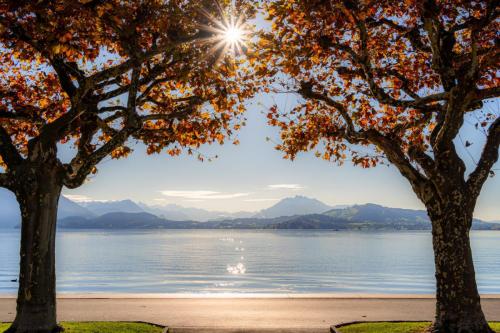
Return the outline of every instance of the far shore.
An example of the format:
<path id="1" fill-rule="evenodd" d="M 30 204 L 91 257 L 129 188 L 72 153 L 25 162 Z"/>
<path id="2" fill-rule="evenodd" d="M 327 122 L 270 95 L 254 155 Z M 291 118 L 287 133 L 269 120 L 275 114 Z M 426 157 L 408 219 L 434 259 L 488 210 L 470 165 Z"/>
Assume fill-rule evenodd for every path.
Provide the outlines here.
<path id="1" fill-rule="evenodd" d="M 373 293 L 107 293 L 93 292 L 69 293 L 59 292 L 56 298 L 63 299 L 227 299 L 320 299 L 435 299 L 435 294 L 413 294 L 409 293 L 405 294 Z M 500 299 L 500 294 L 481 294 L 481 299 Z M 7 299 L 16 298 L 17 294 L 10 294 L 0 294 L 0 299 Z"/>

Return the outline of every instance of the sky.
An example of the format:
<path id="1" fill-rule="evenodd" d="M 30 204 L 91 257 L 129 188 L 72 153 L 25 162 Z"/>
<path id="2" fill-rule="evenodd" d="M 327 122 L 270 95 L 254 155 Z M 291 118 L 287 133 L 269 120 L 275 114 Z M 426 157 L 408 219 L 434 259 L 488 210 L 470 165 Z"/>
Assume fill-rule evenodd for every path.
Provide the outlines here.
<path id="1" fill-rule="evenodd" d="M 392 207 L 423 209 L 408 183 L 394 167 L 382 165 L 368 170 L 352 166 L 348 161 L 342 166 L 316 158 L 313 153 L 302 153 L 294 162 L 283 159 L 283 153 L 275 150 L 273 141 L 267 141 L 266 137 L 277 138 L 278 130 L 267 125 L 266 118 L 266 109 L 275 103 L 282 109 L 287 109 L 297 103 L 297 96 L 290 94 L 256 96 L 247 106 L 247 124 L 237 135 L 241 145 L 204 146 L 199 151 L 207 156 L 219 156 L 211 162 L 199 162 L 195 157 L 184 154 L 174 158 L 165 153 L 158 155 L 147 155 L 144 146 L 140 144 L 133 145 L 134 151 L 127 159 L 115 160 L 107 159 L 98 166 L 99 172 L 80 188 L 75 190 L 64 190 L 64 194 L 77 201 L 94 200 L 117 200 L 130 199 L 152 205 L 175 204 L 190 207 L 233 212 L 240 211 L 255 211 L 269 207 L 285 197 L 300 195 L 318 199 L 330 205 L 374 203 Z M 487 180 L 477 206 L 475 216 L 488 220 L 500 220 L 500 171 L 496 171 L 499 175 Z M 473 143 L 467 153 L 459 140 L 457 146 L 469 168 L 479 156 L 485 136 L 472 126 L 474 120 L 470 119 L 466 123 L 460 137 Z M 486 107 L 498 114 L 499 101 L 495 100 Z M 68 158 L 74 153 L 64 148 L 62 152 L 63 158 Z M 500 168 L 498 163 L 494 168 Z"/>
<path id="2" fill-rule="evenodd" d="M 196 157 L 185 154 L 173 158 L 166 153 L 159 155 L 147 155 L 145 147 L 141 144 L 132 145 L 134 151 L 127 159 L 117 160 L 107 159 L 98 166 L 99 172 L 80 188 L 73 190 L 64 189 L 63 194 L 77 201 L 130 199 L 151 205 L 177 204 L 182 206 L 229 212 L 246 211 L 255 211 L 269 207 L 284 198 L 299 195 L 314 198 L 332 206 L 371 203 L 392 207 L 416 209 L 424 209 L 423 205 L 416 197 L 409 184 L 392 165 L 383 165 L 370 169 L 355 167 L 348 160 L 342 167 L 315 157 L 313 152 L 300 154 L 294 162 L 283 159 L 283 153 L 274 149 L 275 143 L 279 141 L 278 129 L 267 126 L 266 111 L 275 103 L 282 111 L 290 110 L 298 101 L 299 97 L 292 94 L 261 94 L 247 104 L 246 124 L 237 135 L 240 144 L 236 146 L 229 143 L 223 146 L 216 145 L 201 147 L 200 152 L 207 156 L 219 156 L 211 162 L 199 162 Z M 476 206 L 475 216 L 487 220 L 500 220 L 500 162 L 495 167 L 498 176 L 488 179 Z M 466 121 L 456 145 L 470 171 L 479 157 L 486 135 L 472 126 L 478 121 L 472 117 Z M 487 110 L 500 116 L 500 98 L 486 105 Z M 74 151 L 70 151 L 65 147 L 62 151 L 62 157 L 67 159 L 74 155 Z M 259 28 L 267 28 L 266 24 L 260 16 L 255 23 Z M 468 141 L 473 144 L 465 150 L 464 141 Z M 265 137 L 271 137 L 273 141 L 267 141 Z"/>

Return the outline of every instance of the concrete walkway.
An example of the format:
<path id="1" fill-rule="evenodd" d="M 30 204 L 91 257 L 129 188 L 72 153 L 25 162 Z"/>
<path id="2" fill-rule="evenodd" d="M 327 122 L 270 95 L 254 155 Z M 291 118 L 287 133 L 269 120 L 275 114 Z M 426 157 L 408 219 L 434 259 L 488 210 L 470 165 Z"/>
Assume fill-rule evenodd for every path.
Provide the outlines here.
<path id="1" fill-rule="evenodd" d="M 111 298 L 75 298 L 68 296 L 58 299 L 59 321 L 142 321 L 170 326 L 177 333 L 191 332 L 194 327 L 197 332 L 223 332 L 228 329 L 232 332 L 266 332 L 269 328 L 276 332 L 319 333 L 328 331 L 330 325 L 346 322 L 362 320 L 372 321 L 389 320 L 432 320 L 434 309 L 434 299 L 430 297 L 411 297 L 406 298 L 390 297 L 353 298 L 337 297 L 266 298 L 177 298 L 129 298 L 125 297 Z M 500 321 L 500 297 L 483 297 L 483 307 L 489 320 Z M 11 321 L 15 313 L 15 298 L 3 297 L 0 301 L 0 322 Z"/>

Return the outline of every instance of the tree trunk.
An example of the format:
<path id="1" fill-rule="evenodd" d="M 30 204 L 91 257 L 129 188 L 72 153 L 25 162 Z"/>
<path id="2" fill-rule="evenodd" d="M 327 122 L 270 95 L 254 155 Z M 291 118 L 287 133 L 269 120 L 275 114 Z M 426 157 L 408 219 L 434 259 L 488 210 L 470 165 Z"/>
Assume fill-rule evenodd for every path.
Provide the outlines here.
<path id="1" fill-rule="evenodd" d="M 62 187 L 58 174 L 58 168 L 49 164 L 27 167 L 21 175 L 25 175 L 18 182 L 16 193 L 21 209 L 22 217 L 19 284 L 16 317 L 12 325 L 6 332 L 10 333 L 50 333 L 60 331 L 56 319 L 55 241 L 58 202 Z"/>
<path id="2" fill-rule="evenodd" d="M 437 302 L 436 307 L 436 316 L 431 332 L 436 333 L 493 333 L 486 320 L 481 307 L 480 298 L 477 287 L 469 234 L 472 222 L 472 210 L 468 204 L 455 203 L 447 205 L 440 205 L 446 209 L 429 209 L 429 213 L 433 227 L 432 231 L 436 273 L 435 272 L 437 286 L 436 293 Z"/>

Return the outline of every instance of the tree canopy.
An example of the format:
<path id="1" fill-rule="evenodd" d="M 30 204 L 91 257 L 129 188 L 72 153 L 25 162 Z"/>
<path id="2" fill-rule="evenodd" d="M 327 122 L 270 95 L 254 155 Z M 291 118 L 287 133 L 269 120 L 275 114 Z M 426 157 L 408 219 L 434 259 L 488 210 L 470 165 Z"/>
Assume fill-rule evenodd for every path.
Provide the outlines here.
<path id="1" fill-rule="evenodd" d="M 148 148 L 148 153 L 156 153 L 166 149 L 173 156 L 185 148 L 190 152 L 205 143 L 222 142 L 238 127 L 244 107 L 241 102 L 253 92 L 252 86 L 245 83 L 246 72 L 238 70 L 238 60 L 227 56 L 221 34 L 216 31 L 230 12 L 247 13 L 244 8 L 229 1 L 139 1 L 60 0 L 56 1 L 3 1 L 0 5 L 0 164 L 10 175 L 0 173 L 0 186 L 9 187 L 17 166 L 39 157 L 41 152 L 56 151 L 58 144 L 70 144 L 76 146 L 76 154 L 69 163 L 60 164 L 64 185 L 71 188 L 79 187 L 105 156 L 125 157 L 131 150 L 127 145 L 130 139 L 143 142 Z"/>
<path id="2" fill-rule="evenodd" d="M 485 101 L 500 96 L 498 32 L 500 27 L 498 2 L 492 1 L 394 1 L 314 0 L 273 0 L 262 4 L 272 28 L 262 35 L 256 69 L 267 84 L 300 94 L 304 102 L 290 111 L 273 107 L 268 114 L 270 124 L 280 127 L 282 142 L 276 147 L 292 158 L 302 151 L 324 148 L 319 155 L 328 160 L 340 162 L 350 157 L 354 163 L 366 167 L 374 166 L 386 157 L 409 180 L 419 196 L 426 201 L 423 184 L 439 189 L 448 175 L 463 179 L 466 168 L 453 145 L 467 115 L 474 113 L 476 127 L 489 130 L 488 140 L 481 157 L 467 182 L 469 191 L 476 196 L 498 157 L 498 147 L 500 140 L 500 121 L 497 112 L 486 112 L 481 109 Z M 376 155 L 357 147 L 375 145 Z"/>

